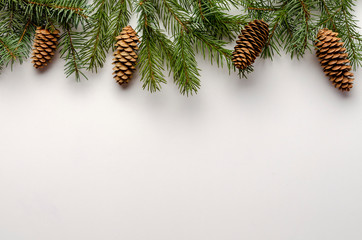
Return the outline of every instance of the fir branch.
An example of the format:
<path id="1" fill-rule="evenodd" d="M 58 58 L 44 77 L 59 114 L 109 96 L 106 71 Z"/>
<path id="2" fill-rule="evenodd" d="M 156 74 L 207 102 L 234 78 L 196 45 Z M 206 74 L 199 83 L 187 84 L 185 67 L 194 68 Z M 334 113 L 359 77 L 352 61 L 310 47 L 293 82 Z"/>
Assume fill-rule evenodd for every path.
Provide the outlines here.
<path id="1" fill-rule="evenodd" d="M 139 0 L 136 5 L 139 16 L 137 29 L 142 36 L 138 63 L 143 87 L 153 92 L 161 89 L 162 84 L 166 82 L 164 75 L 165 66 L 171 71 L 181 93 L 186 95 L 196 93 L 200 86 L 199 73 L 195 55 L 195 51 L 222 67 L 225 61 L 230 70 L 232 66 L 230 50 L 225 49 L 226 42 L 220 39 L 232 39 L 250 19 L 264 19 L 270 26 L 270 34 L 261 56 L 270 58 L 282 48 L 292 56 L 301 57 L 311 47 L 317 32 L 322 26 L 337 31 L 344 42 L 352 65 L 355 68 L 362 65 L 362 38 L 353 11 L 356 2 L 352 0 L 249 0 L 245 1 L 233 0 Z M 48 27 L 53 25 L 64 29 L 60 42 L 62 58 L 66 60 L 65 71 L 67 76 L 74 74 L 77 80 L 83 75 L 82 69 L 96 71 L 103 66 L 108 52 L 122 28 L 129 23 L 133 0 L 94 0 L 90 6 L 86 0 L 1 0 L 0 5 L 0 65 L 21 61 L 29 54 L 33 40 L 32 36 L 36 26 Z M 229 10 L 233 7 L 244 7 L 248 14 L 230 15 Z M 251 67 L 240 73 L 244 75 L 253 69 Z M 82 30 L 76 30 L 80 23 L 83 27 Z M 162 29 L 172 35 L 168 37 Z"/>
<path id="2" fill-rule="evenodd" d="M 188 14 L 187 9 L 183 8 L 183 6 L 179 4 L 180 3 L 176 0 L 155 0 L 154 3 L 155 7 L 157 7 L 157 12 L 159 17 L 162 21 L 167 30 L 173 34 L 179 33 L 182 29 L 183 30 L 187 32 L 189 31 L 188 26 L 187 19 L 191 18 Z"/>
<path id="3" fill-rule="evenodd" d="M 106 55 L 111 45 L 109 35 L 109 19 L 110 13 L 112 6 L 108 0 L 95 0 L 91 8 L 91 12 L 93 13 L 84 30 L 84 38 L 87 39 L 82 50 L 82 55 L 81 57 L 87 65 L 87 70 L 91 70 L 97 72 L 98 68 L 102 68 L 106 59 Z"/>
<path id="4" fill-rule="evenodd" d="M 219 4 L 222 4 L 229 9 L 232 7 L 236 8 L 237 9 L 242 5 L 242 1 L 238 0 L 224 0 Z"/>
<path id="5" fill-rule="evenodd" d="M 61 0 L 56 3 L 51 2 L 50 4 L 39 2 L 26 0 L 22 0 L 28 4 L 33 5 L 35 5 L 48 8 L 59 9 L 64 10 L 68 10 L 84 18 L 85 18 L 89 17 L 83 13 L 84 9 L 80 7 L 75 7 L 64 5 L 61 4 Z M 64 0 L 63 2 L 65 2 Z"/>
<path id="6" fill-rule="evenodd" d="M 309 10 L 307 6 L 303 0 L 299 0 L 299 1 L 302 6 L 302 7 L 304 14 L 304 18 L 305 22 L 306 32 L 309 32 L 309 22 L 310 14 Z M 307 45 L 308 36 L 306 33 L 304 40 L 303 48 L 305 49 Z"/>
<path id="7" fill-rule="evenodd" d="M 9 55 L 11 58 L 11 59 L 15 61 L 16 57 L 15 53 L 11 48 L 11 46 L 6 44 L 3 39 L 0 38 L 0 43 L 5 50 Z"/>
<path id="8" fill-rule="evenodd" d="M 174 80 L 178 86 L 181 94 L 192 95 L 197 92 L 200 87 L 199 73 L 199 69 L 197 68 L 197 64 L 192 46 L 192 40 L 189 35 L 182 30 L 175 38 L 174 47 L 175 45 L 174 54 L 174 68 L 173 66 Z"/>
<path id="9" fill-rule="evenodd" d="M 31 22 L 31 20 L 30 17 L 26 24 L 24 28 L 23 32 L 18 42 L 18 44 L 17 48 L 18 48 L 20 44 L 23 40 L 30 24 Z"/>
<path id="10" fill-rule="evenodd" d="M 35 30 L 35 28 L 31 23 L 31 19 L 29 18 L 25 25 L 21 35 L 18 41 L 15 49 L 20 51 L 22 57 L 19 58 L 19 59 L 21 63 L 23 58 L 27 58 L 31 50 L 33 40 L 32 37 Z"/>
<path id="11" fill-rule="evenodd" d="M 143 1 L 141 0 L 138 4 L 136 11 L 139 13 L 138 30 L 142 32 L 142 40 L 140 45 L 139 56 L 139 60 L 138 64 L 141 75 L 141 80 L 143 83 L 143 89 L 146 89 L 151 92 L 159 91 L 161 88 L 161 84 L 166 83 L 163 72 L 164 49 L 160 51 L 160 45 L 156 39 L 160 40 L 164 39 L 164 35 L 160 35 L 158 20 L 155 14 L 156 10 L 154 5 L 152 1 Z M 165 46 L 169 43 L 163 41 L 163 46 Z"/>
<path id="12" fill-rule="evenodd" d="M 248 10 L 264 11 L 276 11 L 279 9 L 271 8 L 264 8 L 252 7 L 248 7 Z"/>
<path id="13" fill-rule="evenodd" d="M 166 34 L 162 31 L 158 29 L 152 29 L 154 33 L 153 36 L 153 38 L 156 44 L 160 54 L 160 58 L 162 59 L 162 64 L 165 64 L 170 71 L 172 70 L 173 64 L 173 57 L 174 53 L 173 44 L 171 40 L 167 38 Z"/>
<path id="14" fill-rule="evenodd" d="M 205 60 L 206 56 L 206 53 L 208 53 L 208 57 L 210 60 L 212 65 L 214 61 L 216 62 L 218 67 L 222 67 L 224 62 L 226 62 L 229 69 L 230 70 L 232 66 L 232 60 L 231 62 L 232 56 L 231 58 L 232 51 L 225 48 L 226 43 L 211 36 L 206 33 L 197 31 L 194 31 L 192 34 L 195 38 L 194 42 L 196 42 L 196 49 L 201 51 Z"/>
<path id="15" fill-rule="evenodd" d="M 130 0 L 112 0 L 112 4 L 109 22 L 109 44 L 108 48 L 110 48 L 113 44 L 114 40 L 128 23 L 130 19 L 130 12 L 129 8 L 132 6 Z"/>
<path id="16" fill-rule="evenodd" d="M 333 20 L 333 16 L 334 17 L 331 13 L 329 9 L 325 0 L 321 0 L 322 9 L 322 13 L 324 9 L 327 15 L 327 20 L 325 21 L 330 21 L 333 27 L 333 30 L 336 31 L 337 31 L 337 28 Z"/>
<path id="17" fill-rule="evenodd" d="M 22 13 L 19 14 L 15 8 L 12 7 L 0 10 L 0 32 L 4 33 L 6 35 L 13 34 L 17 34 L 22 29 L 24 22 L 24 17 L 20 14 Z"/>
<path id="18" fill-rule="evenodd" d="M 354 25 L 352 20 L 351 22 L 351 14 L 348 14 L 346 10 L 347 6 L 342 6 L 342 12 L 344 19 L 346 32 L 347 32 L 346 36 L 346 40 L 347 40 L 345 44 L 347 48 L 349 54 L 349 58 L 351 62 L 351 64 L 356 70 L 357 66 L 362 66 L 362 56 L 361 51 L 362 47 L 362 38 L 360 34 L 356 31 L 357 25 Z M 343 1 L 341 2 L 345 2 L 347 1 Z"/>
<path id="19" fill-rule="evenodd" d="M 302 57 L 307 49 L 311 49 L 313 41 L 315 37 L 317 28 L 316 24 L 316 20 L 312 14 L 313 11 L 317 11 L 318 7 L 317 1 L 313 0 L 293 0 L 291 1 L 286 1 L 284 8 L 286 12 L 287 19 L 283 23 L 283 34 L 281 39 L 285 44 L 284 48 L 289 54 L 290 52 L 292 59 L 295 55 L 298 58 Z"/>
<path id="20" fill-rule="evenodd" d="M 82 76 L 87 79 L 86 75 L 81 71 L 84 67 L 82 61 L 78 52 L 81 47 L 82 41 L 82 37 L 79 33 L 71 31 L 70 26 L 65 26 L 64 28 L 64 32 L 61 37 L 59 47 L 60 45 L 60 54 L 62 58 L 66 61 L 65 68 L 65 73 L 67 77 L 68 77 L 73 74 L 74 74 L 77 81 L 80 81 L 81 77 Z"/>
<path id="21" fill-rule="evenodd" d="M 164 3 L 166 7 L 171 14 L 174 19 L 180 24 L 185 31 L 188 31 L 188 29 L 186 25 L 183 21 L 181 21 L 179 16 L 177 16 L 176 12 L 172 9 L 167 1 L 168 0 L 163 0 Z"/>
<path id="22" fill-rule="evenodd" d="M 278 27 L 280 23 L 280 19 L 277 20 L 277 21 L 273 23 L 273 26 L 270 32 L 266 43 L 261 54 L 261 57 L 265 58 L 269 58 L 273 59 L 274 53 L 275 52 L 277 52 L 279 55 L 279 48 L 272 42 L 275 41 L 280 45 L 277 40 L 274 36 Z"/>
<path id="23" fill-rule="evenodd" d="M 198 28 L 202 28 L 211 35 L 215 37 L 220 39 L 224 38 L 228 38 L 229 40 L 234 39 L 237 34 L 241 31 L 241 26 L 247 23 L 245 16 L 240 15 L 234 16 L 227 13 L 228 9 L 227 6 L 220 4 L 216 4 L 209 0 L 200 0 L 194 3 L 194 11 L 191 23 L 196 24 Z"/>
<path id="24" fill-rule="evenodd" d="M 350 0 L 333 1 L 329 0 L 323 0 L 324 5 L 322 5 L 321 12 L 327 12 L 327 8 L 329 13 L 330 14 L 322 14 L 320 21 L 320 26 L 329 28 L 330 26 L 336 32 L 337 32 L 344 42 L 344 45 L 347 50 L 349 60 L 350 60 L 354 70 L 358 68 L 356 67 L 362 66 L 362 37 L 358 30 L 360 29 L 358 25 L 354 15 L 352 14 L 354 5 L 355 7 L 354 1 Z"/>
<path id="25" fill-rule="evenodd" d="M 198 7 L 200 14 L 201 17 L 204 21 L 205 19 L 205 18 L 202 7 L 202 0 L 198 0 Z"/>
<path id="26" fill-rule="evenodd" d="M 13 64 L 17 59 L 21 59 L 22 57 L 20 53 L 16 48 L 17 39 L 13 36 L 9 35 L 10 36 L 0 36 L 0 57 L 1 55 L 0 61 L 0 65 L 8 65 L 9 63 Z"/>
<path id="27" fill-rule="evenodd" d="M 144 38 L 142 42 L 141 42 L 139 55 L 140 59 L 138 64 L 140 69 L 141 75 L 141 80 L 143 83 L 143 89 L 146 89 L 151 92 L 159 91 L 161 88 L 161 83 L 167 83 L 162 72 L 163 70 L 162 63 L 162 59 L 155 44 L 152 40 L 148 38 Z"/>

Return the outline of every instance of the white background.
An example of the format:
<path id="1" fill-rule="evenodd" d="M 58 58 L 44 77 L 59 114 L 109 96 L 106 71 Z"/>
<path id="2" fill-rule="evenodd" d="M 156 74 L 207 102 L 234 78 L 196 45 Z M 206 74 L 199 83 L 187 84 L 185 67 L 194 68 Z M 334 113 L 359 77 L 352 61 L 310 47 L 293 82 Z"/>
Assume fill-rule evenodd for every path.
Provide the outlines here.
<path id="1" fill-rule="evenodd" d="M 76 83 L 73 78 L 65 79 L 62 61 L 58 60 L 42 74 L 34 70 L 29 62 L 11 72 L 8 68 L 0 77 L 0 240 L 238 240 L 242 239 L 253 240 L 362 240 L 362 72 L 357 70 L 355 86 L 349 94 L 340 94 L 326 79 L 315 56 L 309 53 L 301 61 L 292 60 L 287 56 L 276 57 L 274 61 L 258 59 L 255 65 L 256 71 L 246 79 L 241 79 L 200 59 L 202 71 L 202 87 L 198 95 L 188 98 L 179 94 L 171 79 L 161 92 L 154 94 L 142 90 L 138 76 L 127 89 L 120 88 L 112 78 L 111 56 L 109 56 L 106 67 L 87 81 Z M 355 14 L 362 20 L 362 3 L 358 1 Z"/>

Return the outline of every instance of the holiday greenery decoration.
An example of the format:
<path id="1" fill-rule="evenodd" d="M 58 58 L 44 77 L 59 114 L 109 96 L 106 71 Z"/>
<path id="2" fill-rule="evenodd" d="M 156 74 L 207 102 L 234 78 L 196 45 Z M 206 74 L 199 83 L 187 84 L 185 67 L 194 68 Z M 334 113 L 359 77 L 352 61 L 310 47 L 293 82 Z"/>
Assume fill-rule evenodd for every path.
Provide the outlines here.
<path id="1" fill-rule="evenodd" d="M 254 63 L 255 60 L 261 52 L 267 40 L 268 40 L 269 32 L 268 24 L 261 20 L 254 20 L 248 24 L 242 32 L 238 37 L 237 44 L 234 51 L 232 55 L 232 60 L 236 68 L 243 70 L 249 66 Z"/>
<path id="2" fill-rule="evenodd" d="M 33 59 L 32 63 L 33 63 L 35 68 L 42 68 L 48 65 L 54 55 L 57 48 L 57 43 L 59 36 L 59 31 L 57 30 L 53 30 L 49 31 L 48 29 L 44 29 L 41 27 L 37 27 L 36 31 L 35 32 L 35 36 L 32 59 Z"/>
<path id="3" fill-rule="evenodd" d="M 346 48 L 343 47 L 344 43 L 340 41 L 342 39 L 337 37 L 338 33 L 332 31 L 327 29 L 321 29 L 318 34 L 317 39 L 315 43 L 317 50 L 317 56 L 324 70 L 324 73 L 328 76 L 335 87 L 342 91 L 349 91 L 353 86 L 353 73 L 350 72 L 351 66 L 349 65 L 350 61 L 346 52 Z"/>
<path id="4" fill-rule="evenodd" d="M 117 41 L 115 45 L 117 47 L 114 53 L 114 60 L 113 64 L 116 66 L 113 68 L 114 72 L 114 77 L 117 82 L 121 85 L 127 83 L 132 79 L 132 75 L 136 68 L 135 67 L 138 56 L 136 52 L 138 49 L 138 45 L 139 39 L 135 31 L 131 26 L 126 26 L 122 31 L 120 35 L 116 37 Z"/>
<path id="5" fill-rule="evenodd" d="M 354 69 L 362 65 L 362 40 L 353 11 L 355 1 L 351 0 L 91 0 L 0 0 L 0 66 L 8 66 L 16 62 L 23 63 L 29 56 L 33 47 L 33 62 L 36 67 L 45 66 L 54 56 L 54 45 L 59 51 L 59 55 L 65 62 L 65 76 L 73 75 L 77 81 L 86 77 L 85 71 L 97 71 L 104 66 L 109 52 L 113 51 L 115 55 L 114 63 L 115 79 L 121 84 L 128 82 L 134 70 L 138 71 L 144 88 L 152 92 L 159 91 L 166 82 L 165 73 L 169 72 L 182 94 L 189 95 L 197 92 L 200 87 L 200 71 L 198 67 L 196 54 L 200 54 L 218 67 L 227 66 L 229 70 L 237 70 L 244 76 L 253 70 L 251 66 L 257 56 L 271 59 L 283 50 L 291 56 L 299 58 L 316 47 L 322 66 L 336 87 L 347 92 L 352 86 L 350 66 Z M 325 61 L 330 55 L 320 54 L 327 48 L 318 34 L 319 30 L 327 28 L 336 33 L 344 44 L 339 54 L 337 62 Z M 131 15 L 137 16 L 137 26 L 133 26 L 140 37 L 138 53 L 133 31 L 129 36 L 133 41 L 129 48 L 120 40 L 123 36 L 122 29 L 129 25 Z M 233 42 L 242 30 L 234 52 L 226 47 L 229 42 Z M 329 46 L 329 50 L 333 49 L 337 51 L 335 46 Z M 339 40 L 333 40 L 338 45 Z M 127 53 L 127 58 L 122 55 Z"/>
<path id="6" fill-rule="evenodd" d="M 78 81 L 87 70 L 96 72 L 104 66 L 108 52 L 115 49 L 114 43 L 122 28 L 129 24 L 131 13 L 138 15 L 138 23 L 136 28 L 142 38 L 140 46 L 138 68 L 144 88 L 152 92 L 160 90 L 165 81 L 165 70 L 172 72 L 173 77 L 181 92 L 186 95 L 196 93 L 200 86 L 199 73 L 195 54 L 200 52 L 212 62 L 220 66 L 226 65 L 231 68 L 231 51 L 225 48 L 226 41 L 220 39 L 232 40 L 246 22 L 246 15 L 232 15 L 227 13 L 232 6 L 237 6 L 237 1 L 231 0 L 220 1 L 154 0 L 96 0 L 90 1 L 76 0 L 0 0 L 0 39 L 5 44 L 0 44 L 0 65 L 7 65 L 17 61 L 21 62 L 28 57 L 35 29 L 38 25 L 47 29 L 53 27 L 58 29 L 62 32 L 59 42 L 60 56 L 66 61 L 65 70 L 67 76 L 74 74 Z"/>

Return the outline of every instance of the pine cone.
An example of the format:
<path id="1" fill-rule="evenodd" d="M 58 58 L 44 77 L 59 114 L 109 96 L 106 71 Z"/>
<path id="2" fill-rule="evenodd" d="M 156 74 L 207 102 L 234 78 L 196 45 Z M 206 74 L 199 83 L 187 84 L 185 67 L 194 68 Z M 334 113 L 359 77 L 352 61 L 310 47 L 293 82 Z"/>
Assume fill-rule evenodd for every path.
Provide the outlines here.
<path id="1" fill-rule="evenodd" d="M 136 52 L 138 49 L 138 45 L 139 39 L 134 29 L 130 26 L 125 26 L 119 36 L 116 37 L 117 41 L 115 45 L 117 47 L 114 53 L 113 65 L 114 63 L 115 67 L 113 68 L 114 72 L 114 79 L 121 85 L 127 83 L 131 80 L 133 72 L 135 71 L 135 67 L 138 56 Z"/>
<path id="2" fill-rule="evenodd" d="M 59 35 L 59 31 L 55 30 L 51 32 L 48 30 L 41 27 L 37 27 L 35 35 L 35 41 L 34 39 L 32 62 L 33 63 L 35 68 L 42 68 L 48 65 L 55 53 L 55 51 L 57 47 Z"/>
<path id="3" fill-rule="evenodd" d="M 343 47 L 344 43 L 340 41 L 342 39 L 337 37 L 338 33 L 332 31 L 328 29 L 321 29 L 318 33 L 317 37 L 317 41 L 315 43 L 317 57 L 319 58 L 320 63 L 324 70 L 325 75 L 329 77 L 334 86 L 343 92 L 348 91 L 353 87 L 353 73 L 350 72 L 351 68 L 349 64 L 348 54 L 346 52 L 346 48 Z"/>
<path id="4" fill-rule="evenodd" d="M 234 51 L 232 55 L 232 60 L 235 66 L 241 70 L 245 69 L 249 66 L 254 63 L 256 57 L 258 57 L 267 41 L 269 36 L 269 27 L 267 23 L 262 20 L 255 20 L 246 25 L 238 37 L 240 39 L 236 41 L 237 45 L 235 46 Z"/>

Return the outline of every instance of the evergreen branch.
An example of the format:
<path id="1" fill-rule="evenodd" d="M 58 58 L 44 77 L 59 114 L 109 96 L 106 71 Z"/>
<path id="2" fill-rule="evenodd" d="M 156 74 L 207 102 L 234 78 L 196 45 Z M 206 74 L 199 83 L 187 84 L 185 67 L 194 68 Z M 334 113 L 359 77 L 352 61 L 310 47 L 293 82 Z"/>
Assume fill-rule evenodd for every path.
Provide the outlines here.
<path id="1" fill-rule="evenodd" d="M 89 17 L 83 13 L 83 8 L 72 7 L 59 5 L 60 4 L 48 4 L 32 1 L 26 0 L 22 0 L 24 1 L 28 4 L 30 4 L 45 7 L 49 8 L 62 9 L 73 11 L 76 14 L 84 18 L 85 18 Z"/>
<path id="2" fill-rule="evenodd" d="M 284 48 L 286 52 L 290 53 L 292 58 L 293 58 L 295 54 L 297 58 L 302 57 L 307 49 L 311 50 L 312 43 L 307 40 L 314 40 L 316 32 L 316 20 L 311 13 L 317 11 L 318 9 L 316 0 L 293 0 L 291 1 L 287 1 L 282 11 L 286 12 L 285 13 L 285 17 L 282 23 L 281 27 L 281 31 L 278 35 L 283 43 L 285 44 Z"/>
<path id="3" fill-rule="evenodd" d="M 355 68 L 362 65 L 361 47 L 362 41 L 361 37 L 358 33 L 356 34 L 352 34 L 352 30 L 350 25 L 349 23 L 349 19 L 347 18 L 347 14 L 345 8 L 342 7 L 342 11 L 344 18 L 345 26 L 347 31 L 347 35 L 348 41 L 347 40 L 348 51 L 351 53 L 349 57 L 351 61 L 351 65 Z M 355 46 L 354 42 L 356 41 L 358 42 L 358 46 L 357 43 Z"/>
<path id="4" fill-rule="evenodd" d="M 191 44 L 191 39 L 189 35 L 182 30 L 175 38 L 175 42 L 174 43 L 175 47 L 174 54 L 174 66 L 173 70 L 174 74 L 174 80 L 178 85 L 181 94 L 186 94 L 187 96 L 190 94 L 197 93 L 198 89 L 200 88 L 199 71 Z"/>
<path id="5" fill-rule="evenodd" d="M 270 58 L 272 59 L 274 55 L 274 49 L 279 55 L 279 51 L 278 47 L 273 44 L 272 43 L 275 37 L 274 36 L 277 28 L 278 28 L 280 19 L 279 21 L 278 19 L 274 24 L 270 32 L 266 43 L 261 54 L 261 57 L 266 58 Z"/>
<path id="6" fill-rule="evenodd" d="M 208 52 L 209 54 L 209 58 L 211 62 L 212 65 L 214 60 L 215 61 L 216 61 L 218 67 L 223 66 L 223 62 L 225 61 L 226 62 L 229 69 L 230 70 L 232 66 L 232 51 L 224 48 L 224 47 L 226 43 L 222 41 L 215 39 L 211 36 L 207 35 L 207 33 L 199 32 L 200 31 L 196 31 L 191 34 L 196 38 L 196 45 L 197 49 L 201 49 L 203 54 L 204 59 L 206 58 L 206 54 L 204 53 Z"/>
<path id="7" fill-rule="evenodd" d="M 10 51 L 10 46 L 6 45 L 6 43 L 1 39 L 0 38 L 0 43 L 8 53 L 14 61 L 16 58 L 15 54 L 11 49 Z"/>
<path id="8" fill-rule="evenodd" d="M 4 50 L 7 51 L 9 50 L 12 51 L 10 55 L 6 56 L 11 58 L 10 62 L 14 62 L 15 60 L 19 60 L 20 64 L 26 58 L 30 50 L 31 40 L 29 36 L 25 36 L 29 27 L 30 23 L 28 23 L 29 19 L 26 19 L 23 14 L 18 8 L 13 5 L 15 4 L 7 3 L 10 5 L 5 6 L 0 11 L 0 37 L 8 39 L 9 43 Z"/>
<path id="9" fill-rule="evenodd" d="M 60 54 L 62 58 L 66 61 L 65 68 L 65 72 L 67 77 L 68 77 L 73 74 L 75 74 L 76 81 L 80 81 L 81 76 L 82 76 L 86 79 L 87 79 L 86 75 L 80 70 L 84 68 L 81 59 L 78 53 L 77 48 L 80 49 L 81 47 L 81 43 L 82 39 L 80 34 L 78 33 L 72 33 L 70 28 L 71 27 L 68 26 L 64 27 L 64 32 L 62 36 L 61 35 L 60 48 Z"/>
<path id="10" fill-rule="evenodd" d="M 79 70 L 80 72 L 76 59 L 76 54 L 77 54 L 73 44 L 72 39 L 69 28 L 67 28 L 66 31 L 66 33 L 69 39 L 69 43 L 71 55 L 72 57 L 72 61 L 74 65 L 74 70 L 76 77 L 77 80 L 79 80 Z"/>
<path id="11" fill-rule="evenodd" d="M 23 58 L 27 58 L 31 50 L 32 43 L 33 41 L 32 36 L 35 30 L 35 26 L 34 28 L 31 23 L 31 19 L 29 18 L 25 25 L 25 26 L 18 41 L 17 41 L 15 50 L 18 50 L 19 48 L 19 55 L 20 53 L 21 57 L 19 57 L 20 62 L 22 63 Z"/>
<path id="12" fill-rule="evenodd" d="M 328 21 L 330 21 L 331 22 L 333 26 L 333 30 L 336 31 L 337 29 L 337 28 L 333 20 L 333 17 L 330 12 L 326 2 L 325 0 L 321 0 L 321 2 L 328 16 L 327 22 Z"/>
<path id="13" fill-rule="evenodd" d="M 6 8 L 8 9 L 4 9 L 0 10 L 0 30 L 3 34 L 7 35 L 12 34 L 17 34 L 19 30 L 23 27 L 23 17 L 20 13 L 19 15 L 14 8 Z"/>
<path id="14" fill-rule="evenodd" d="M 168 69 L 172 70 L 173 64 L 173 59 L 174 49 L 173 51 L 172 43 L 162 31 L 158 29 L 154 29 L 152 30 L 156 33 L 153 36 L 153 38 L 156 43 L 160 53 L 160 57 L 162 60 L 162 64 L 166 64 Z"/>
<path id="15" fill-rule="evenodd" d="M 271 8 L 262 8 L 252 7 L 248 7 L 248 10 L 265 11 L 276 11 L 279 9 Z"/>
<path id="16" fill-rule="evenodd" d="M 162 64 L 162 60 L 160 56 L 157 52 L 157 48 L 153 42 L 149 39 L 144 39 L 141 44 L 140 49 L 140 54 L 139 52 L 140 59 L 139 63 L 141 74 L 141 79 L 144 83 L 143 85 L 143 89 L 146 89 L 151 92 L 159 91 L 161 88 L 161 83 L 166 83 L 163 73 L 161 72 L 163 69 Z"/>
<path id="17" fill-rule="evenodd" d="M 88 18 L 88 16 L 85 9 L 88 9 L 87 0 L 16 0 L 22 3 L 21 8 L 25 17 L 31 17 L 33 22 L 37 25 L 40 26 L 44 25 L 44 22 L 48 22 L 51 21 L 64 26 L 70 24 L 75 27 L 80 23 L 83 23 L 84 20 Z"/>
<path id="18" fill-rule="evenodd" d="M 128 6 L 132 7 L 131 6 L 131 2 L 128 1 L 130 0 L 112 0 L 112 5 L 111 9 L 112 9 L 109 22 L 109 39 L 110 37 L 109 41 L 108 39 L 110 46 L 107 47 L 109 48 L 112 46 L 115 39 L 119 34 L 125 26 L 127 26 L 131 16 L 130 15 L 130 11 L 128 10 Z M 113 49 L 114 51 L 114 47 L 113 45 Z"/>
<path id="19" fill-rule="evenodd" d="M 141 80 L 143 83 L 143 89 L 146 89 L 151 92 L 159 91 L 161 88 L 161 84 L 166 83 L 163 72 L 163 59 L 164 61 L 163 53 L 166 51 L 161 49 L 158 41 L 164 39 L 164 35 L 160 35 L 158 21 L 155 14 L 156 12 L 152 1 L 143 1 L 141 0 L 138 4 L 137 9 L 136 9 L 139 14 L 138 26 L 139 30 L 143 32 L 139 53 L 139 60 L 138 64 L 141 75 Z M 166 42 L 163 42 L 163 46 L 167 44 Z"/>
<path id="20" fill-rule="evenodd" d="M 12 10 L 10 13 L 10 19 L 8 27 L 10 29 L 12 29 L 12 25 L 14 18 L 14 13 Z"/>
<path id="21" fill-rule="evenodd" d="M 6 65 L 10 62 L 12 65 L 16 60 L 17 59 L 21 59 L 21 55 L 20 54 L 17 50 L 16 47 L 17 39 L 13 36 L 9 36 L 0 36 L 0 65 Z"/>
<path id="22" fill-rule="evenodd" d="M 90 20 L 86 26 L 84 33 L 87 40 L 84 45 L 82 52 L 82 58 L 87 65 L 87 70 L 91 70 L 97 72 L 98 68 L 102 68 L 106 59 L 106 55 L 111 45 L 111 40 L 114 40 L 109 37 L 109 21 L 110 13 L 112 6 L 108 0 L 95 0 L 91 8 L 92 8 L 91 12 L 93 13 Z"/>
<path id="23" fill-rule="evenodd" d="M 348 56 L 349 59 L 354 70 L 355 69 L 362 65 L 362 37 L 358 30 L 359 28 L 355 19 L 355 17 L 351 12 L 354 5 L 354 1 L 350 0 L 343 0 L 339 1 L 327 1 L 325 2 L 328 7 L 329 15 L 323 15 L 321 19 L 321 25 L 324 25 L 325 22 L 333 22 L 335 27 L 334 31 L 336 31 L 342 39 L 344 41 L 344 45 L 347 50 Z"/>
<path id="24" fill-rule="evenodd" d="M 198 6 L 200 14 L 202 19 L 205 20 L 205 17 L 202 9 L 202 5 L 201 0 L 198 0 Z"/>
<path id="25" fill-rule="evenodd" d="M 242 1 L 238 0 L 223 0 L 221 3 L 226 7 L 227 7 L 229 10 L 231 6 L 236 8 L 238 9 L 241 4 Z"/>
<path id="26" fill-rule="evenodd" d="M 227 4 L 223 6 L 215 4 L 213 1 L 207 0 L 200 0 L 194 3 L 194 14 L 193 12 L 190 25 L 195 29 L 201 29 L 211 35 L 219 39 L 226 38 L 230 40 L 235 38 L 236 34 L 241 30 L 241 25 L 246 24 L 246 17 L 242 15 L 238 15 L 234 16 L 227 13 Z"/>
<path id="27" fill-rule="evenodd" d="M 268 47 L 270 44 L 271 40 L 273 37 L 275 33 L 277 26 L 278 28 L 279 21 L 277 21 L 274 25 L 271 31 L 270 31 L 268 39 L 265 45 L 265 47 Z"/>
<path id="28" fill-rule="evenodd" d="M 25 35 L 31 22 L 31 21 L 30 17 L 26 24 L 24 28 L 23 32 L 18 42 L 18 45 L 16 49 L 17 49 L 24 38 Z"/>
<path id="29" fill-rule="evenodd" d="M 309 32 L 309 20 L 310 14 L 309 10 L 308 10 L 306 5 L 303 0 L 299 0 L 300 4 L 301 3 L 304 14 L 304 18 L 306 27 L 306 31 Z M 304 44 L 303 48 L 305 49 L 307 44 L 308 36 L 309 35 L 305 35 Z"/>
<path id="30" fill-rule="evenodd" d="M 176 14 L 175 9 L 174 11 L 170 5 L 167 0 L 162 0 L 164 4 L 164 5 L 167 9 L 168 11 L 172 16 L 185 31 L 187 32 L 189 31 L 186 24 L 182 21 L 181 21 L 180 17 Z M 177 6 L 177 5 L 174 1 L 173 4 Z"/>
<path id="31" fill-rule="evenodd" d="M 355 68 L 362 65 L 362 38 L 353 11 L 356 2 L 351 0 L 185 0 L 138 0 L 136 9 L 139 15 L 137 29 L 142 36 L 139 54 L 139 68 L 143 87 L 152 92 L 160 90 L 163 83 L 167 83 L 164 77 L 165 67 L 173 73 L 173 77 L 181 93 L 187 95 L 196 93 L 200 86 L 199 72 L 194 51 L 201 53 L 206 58 L 220 66 L 226 63 L 230 69 L 232 67 L 231 50 L 226 49 L 224 39 L 232 39 L 250 19 L 263 19 L 270 24 L 270 33 L 262 53 L 262 57 L 271 57 L 282 48 L 292 56 L 302 57 L 315 40 L 317 30 L 322 27 L 333 29 L 342 39 L 352 65 Z M 32 34 L 37 26 L 48 28 L 54 26 L 64 29 L 60 42 L 62 58 L 66 60 L 65 71 L 67 76 L 74 74 L 77 81 L 83 75 L 82 70 L 86 69 L 96 71 L 104 65 L 108 52 L 122 28 L 128 24 L 134 0 L 93 0 L 91 5 L 87 5 L 87 0 L 0 0 L 0 66 L 22 60 L 29 54 L 33 40 Z M 231 15 L 229 11 L 234 7 L 243 6 L 247 14 Z M 239 73 L 244 75 L 253 69 L 251 67 Z M 82 30 L 76 30 L 79 23 L 83 26 Z M 162 28 L 171 35 L 166 35 Z"/>

